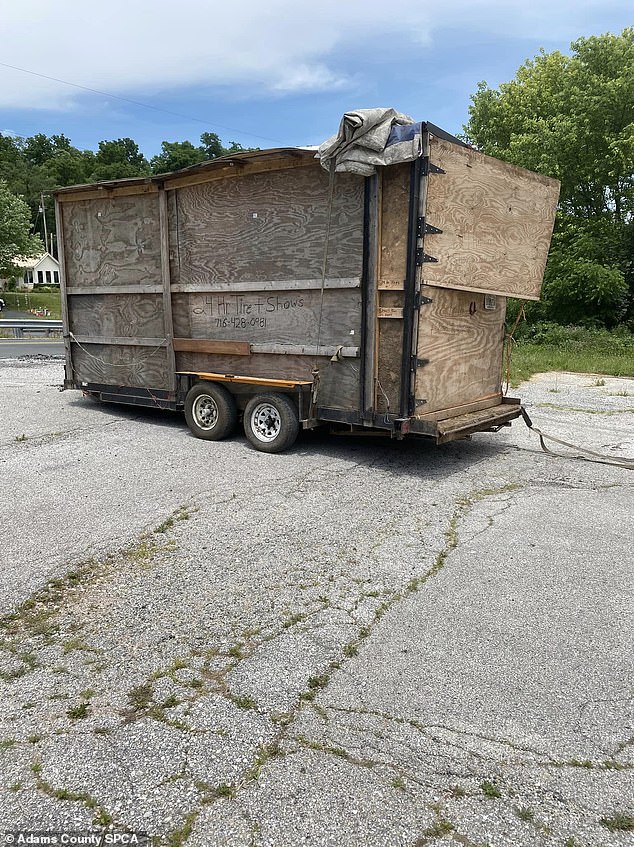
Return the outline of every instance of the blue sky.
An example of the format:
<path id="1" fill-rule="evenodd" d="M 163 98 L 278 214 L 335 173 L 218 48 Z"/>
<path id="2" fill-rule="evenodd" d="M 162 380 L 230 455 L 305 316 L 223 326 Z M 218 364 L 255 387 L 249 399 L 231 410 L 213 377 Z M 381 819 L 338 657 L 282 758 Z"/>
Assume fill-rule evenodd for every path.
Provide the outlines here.
<path id="1" fill-rule="evenodd" d="M 134 138 L 148 157 L 160 151 L 161 140 L 198 140 L 201 131 L 216 131 L 225 142 L 235 140 L 247 146 L 318 144 L 335 131 L 344 110 L 389 105 L 418 119 L 427 119 L 452 132 L 459 132 L 468 115 L 469 99 L 481 79 L 494 86 L 513 77 L 519 65 L 541 48 L 565 51 L 576 37 L 619 31 L 634 22 L 631 3 L 618 0 L 454 0 L 446 7 L 417 0 L 320 0 L 320 4 L 306 4 L 298 0 L 243 0 L 236 5 L 190 0 L 167 4 L 162 0 L 110 0 L 102 2 L 67 0 L 0 0 L 0 35 L 3 46 L 0 62 L 149 105 L 152 109 L 76 88 L 0 65 L 0 131 L 23 135 L 65 133 L 77 147 L 96 149 L 99 140 L 128 136 Z"/>

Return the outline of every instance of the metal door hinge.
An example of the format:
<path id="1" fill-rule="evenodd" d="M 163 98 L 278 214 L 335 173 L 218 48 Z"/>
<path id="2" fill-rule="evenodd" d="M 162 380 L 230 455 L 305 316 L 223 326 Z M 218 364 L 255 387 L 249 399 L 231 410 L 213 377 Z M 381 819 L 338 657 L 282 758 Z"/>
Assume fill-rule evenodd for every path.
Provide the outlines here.
<path id="1" fill-rule="evenodd" d="M 446 171 L 440 167 L 430 162 L 428 156 L 423 160 L 422 169 L 423 176 L 431 173 L 436 174 L 445 174 Z"/>
<path id="2" fill-rule="evenodd" d="M 415 309 L 419 309 L 421 306 L 430 304 L 433 302 L 432 298 L 426 297 L 419 292 L 415 295 L 414 306 Z"/>
<path id="3" fill-rule="evenodd" d="M 412 359 L 412 369 L 415 369 L 423 367 L 429 364 L 430 360 L 425 358 L 419 358 L 415 356 Z"/>
<path id="4" fill-rule="evenodd" d="M 417 237 L 421 238 L 425 235 L 441 234 L 443 230 L 430 224 L 426 221 L 425 217 L 419 217 L 417 224 Z"/>
<path id="5" fill-rule="evenodd" d="M 437 263 L 438 259 L 424 252 L 423 248 L 418 248 L 416 251 L 416 265 L 420 266 L 425 263 Z"/>

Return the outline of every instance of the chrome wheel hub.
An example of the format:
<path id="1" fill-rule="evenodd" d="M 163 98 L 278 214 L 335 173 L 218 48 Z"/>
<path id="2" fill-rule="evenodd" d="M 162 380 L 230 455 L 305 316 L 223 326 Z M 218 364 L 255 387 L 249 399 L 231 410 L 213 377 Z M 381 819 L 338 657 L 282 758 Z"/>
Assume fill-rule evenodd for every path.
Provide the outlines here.
<path id="1" fill-rule="evenodd" d="M 204 395 L 197 398 L 194 403 L 192 412 L 195 422 L 201 429 L 210 430 L 217 424 L 218 418 L 218 408 L 216 403 L 212 397 Z"/>
<path id="2" fill-rule="evenodd" d="M 268 403 L 260 403 L 254 409 L 251 414 L 251 418 L 250 422 L 252 431 L 257 438 L 264 442 L 272 442 L 279 434 L 281 429 L 282 423 L 280 415 L 277 409 L 272 405 Z"/>

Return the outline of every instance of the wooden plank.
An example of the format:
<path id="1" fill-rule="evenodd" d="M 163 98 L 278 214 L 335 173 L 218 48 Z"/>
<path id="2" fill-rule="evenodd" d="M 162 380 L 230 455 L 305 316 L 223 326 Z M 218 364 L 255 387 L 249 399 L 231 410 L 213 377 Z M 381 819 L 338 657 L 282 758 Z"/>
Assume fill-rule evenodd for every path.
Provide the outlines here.
<path id="1" fill-rule="evenodd" d="M 171 190 L 205 184 L 219 180 L 233 179 L 241 177 L 274 172 L 294 168 L 315 167 L 315 160 L 312 156 L 307 158 L 284 155 L 278 158 L 270 159 L 262 159 L 251 161 L 238 161 L 213 169 L 179 176 L 175 175 L 165 179 L 165 188 Z"/>
<path id="2" fill-rule="evenodd" d="M 178 338 L 173 338 L 173 344 L 174 350 L 178 352 L 193 352 L 237 355 L 240 356 L 249 356 L 251 353 L 251 348 L 248 342 L 238 341 L 219 341 L 200 339 Z"/>
<path id="3" fill-rule="evenodd" d="M 238 179 L 223 179 L 178 190 L 178 241 L 180 253 L 180 284 L 201 285 L 208 291 L 216 284 L 246 282 L 260 279 L 269 281 L 307 279 L 322 279 L 324 244 L 329 215 L 332 222 L 326 278 L 360 278 L 362 270 L 364 180 L 360 177 L 348 174 L 337 175 L 333 200 L 330 206 L 328 176 L 317 162 L 312 167 L 290 168 L 280 171 L 247 174 Z"/>
<path id="4" fill-rule="evenodd" d="M 506 300 L 502 297 L 494 298 L 495 309 L 485 309 L 485 295 L 428 286 L 422 286 L 422 295 L 431 299 L 431 303 L 421 306 L 417 352 L 418 358 L 428 360 L 427 364 L 417 370 L 415 382 L 415 398 L 427 401 L 417 408 L 419 414 L 426 415 L 430 413 L 476 402 L 500 393 L 503 338 Z"/>
<path id="5" fill-rule="evenodd" d="M 358 358 L 360 354 L 360 348 L 349 346 L 326 346 L 281 344 L 250 344 L 251 353 L 271 353 L 285 355 L 327 356 L 331 357 L 336 355 L 340 358 Z"/>
<path id="6" fill-rule="evenodd" d="M 320 290 L 281 292 L 247 292 L 239 294 L 209 292 L 205 294 L 173 294 L 174 333 L 179 337 L 245 341 L 255 344 L 289 344 L 316 345 L 320 310 L 323 310 L 321 343 L 325 346 L 349 345 L 359 342 L 361 322 L 361 289 L 333 289 L 324 291 L 323 304 Z"/>
<path id="7" fill-rule="evenodd" d="M 56 197 L 61 204 L 98 199 L 102 199 L 105 195 L 110 198 L 129 197 L 151 194 L 157 194 L 158 190 L 158 186 L 150 183 L 148 184 L 138 184 L 130 186 L 123 185 L 119 186 L 98 185 L 90 186 L 85 189 L 79 189 L 75 192 L 59 193 Z"/>
<path id="8" fill-rule="evenodd" d="M 194 375 L 204 380 L 233 383 L 237 384 L 265 386 L 270 388 L 275 387 L 293 388 L 302 385 L 311 385 L 309 381 L 258 378 L 247 376 L 229 374 L 202 372 L 180 371 L 177 373 L 185 375 Z"/>
<path id="9" fill-rule="evenodd" d="M 65 251 L 66 250 L 64 232 L 65 221 L 64 220 L 64 211 L 57 197 L 55 203 L 57 234 L 58 253 L 60 266 L 60 282 L 61 310 L 63 325 L 63 336 L 65 355 L 65 376 L 67 380 L 72 381 L 74 377 L 73 371 L 72 352 L 69 333 L 70 325 L 70 320 L 68 302 L 68 293 Z"/>
<path id="10" fill-rule="evenodd" d="M 210 284 L 206 282 L 198 283 L 188 283 L 172 284 L 172 293 L 196 293 L 249 292 L 308 290 L 322 289 L 322 279 L 289 279 L 287 280 L 266 280 L 234 281 Z M 323 289 L 359 288 L 361 283 L 360 277 L 352 277 L 350 278 L 329 278 L 324 281 Z"/>
<path id="11" fill-rule="evenodd" d="M 318 384 L 316 394 L 316 406 L 349 411 L 358 411 L 360 404 L 360 363 L 352 359 L 346 359 L 340 362 L 333 362 L 329 360 L 320 367 Z"/>
<path id="12" fill-rule="evenodd" d="M 145 337 L 154 338 L 159 337 L 164 338 L 164 322 L 161 296 L 156 294 L 109 294 L 104 296 L 100 288 L 92 287 L 92 294 L 72 295 L 68 297 L 70 316 L 70 329 L 77 335 L 90 336 Z"/>
<path id="13" fill-rule="evenodd" d="M 448 288 L 484 292 L 535 300 L 539 298 L 554 221 L 559 189 L 557 181 L 486 156 L 474 150 L 432 136 L 430 152 L 431 161 L 447 173 L 429 173 L 427 202 L 425 216 L 428 223 L 440 228 L 442 233 L 425 237 L 425 252 L 435 257 L 439 262 L 424 264 L 424 283 Z"/>
<path id="14" fill-rule="evenodd" d="M 156 285 L 161 279 L 159 213 L 156 195 L 138 195 L 140 196 L 107 197 L 91 200 L 83 200 L 67 205 L 64 209 L 64 223 L 66 276 L 68 287 L 79 286 L 83 288 L 94 286 L 96 290 L 113 286 Z"/>
<path id="15" fill-rule="evenodd" d="M 433 421 L 444 420 L 462 415 L 470 412 L 488 408 L 499 404 L 502 398 L 501 393 L 496 393 L 488 397 L 484 397 L 475 402 L 458 406 L 448 409 L 439 410 L 429 413 L 424 413 L 425 405 L 418 408 L 424 412 L 415 416 L 416 420 L 425 421 Z"/>
<path id="16" fill-rule="evenodd" d="M 406 275 L 407 259 L 408 215 L 411 167 L 410 162 L 388 167 L 382 169 L 382 222 L 379 278 L 382 284 L 388 279 L 402 286 Z"/>
<path id="17" fill-rule="evenodd" d="M 164 330 L 167 349 L 167 362 L 170 375 L 170 391 L 176 391 L 175 356 L 173 341 L 174 332 L 173 325 L 169 246 L 169 224 L 167 202 L 167 195 L 162 187 L 159 193 L 160 256 L 161 274 L 163 293 L 162 291 Z"/>
<path id="18" fill-rule="evenodd" d="M 376 404 L 375 394 L 376 390 L 377 356 L 378 329 L 376 317 L 378 298 L 377 290 L 378 282 L 380 226 L 381 216 L 380 204 L 381 198 L 380 177 L 376 174 L 368 179 L 366 186 L 367 195 L 366 208 L 366 233 L 367 243 L 366 247 L 365 290 L 364 326 L 365 332 L 363 343 L 365 360 L 363 369 L 364 383 L 362 387 L 360 410 L 366 418 L 372 418 Z"/>
<path id="19" fill-rule="evenodd" d="M 377 319 L 403 319 L 403 307 L 379 307 L 377 310 Z"/>
<path id="20" fill-rule="evenodd" d="M 298 381 L 313 381 L 313 372 L 316 368 L 323 369 L 329 364 L 329 357 L 300 356 L 269 354 L 253 354 L 249 356 L 239 356 L 185 352 L 176 352 L 177 372 L 209 372 L 241 375 L 272 379 L 286 379 Z"/>
<path id="21" fill-rule="evenodd" d="M 123 285 L 103 287 L 98 290 L 99 295 L 133 294 L 162 294 L 163 289 L 162 285 L 156 284 L 150 284 L 146 285 Z M 96 293 L 95 286 L 73 286 L 66 289 L 69 296 L 86 295 L 93 295 Z"/>
<path id="22" fill-rule="evenodd" d="M 167 343 L 165 338 L 161 338 L 125 336 L 119 337 L 115 336 L 95 335 L 77 335 L 71 332 L 70 335 L 72 342 L 84 345 L 90 344 L 109 345 L 139 346 L 156 347 L 166 347 Z"/>

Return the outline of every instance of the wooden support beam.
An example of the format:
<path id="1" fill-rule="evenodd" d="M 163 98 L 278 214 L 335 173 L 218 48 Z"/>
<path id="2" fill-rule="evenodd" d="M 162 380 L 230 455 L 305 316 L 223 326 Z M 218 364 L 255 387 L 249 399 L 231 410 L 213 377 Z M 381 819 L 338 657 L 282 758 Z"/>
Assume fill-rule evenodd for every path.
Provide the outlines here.
<path id="1" fill-rule="evenodd" d="M 173 326 L 171 292 L 170 264 L 169 251 L 169 227 L 166 191 L 161 187 L 158 194 L 159 207 L 160 241 L 161 273 L 163 288 L 163 302 L 164 322 L 167 352 L 167 367 L 169 387 L 171 391 L 176 391 L 176 365 L 173 341 Z"/>

